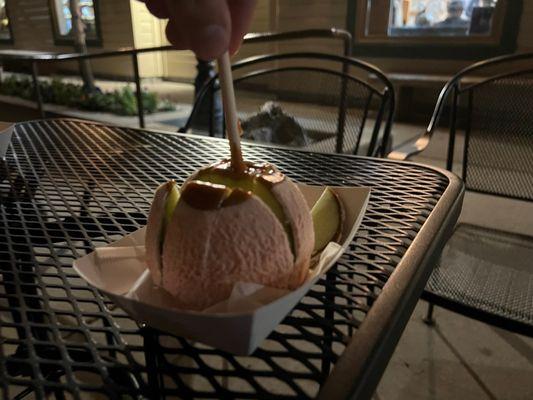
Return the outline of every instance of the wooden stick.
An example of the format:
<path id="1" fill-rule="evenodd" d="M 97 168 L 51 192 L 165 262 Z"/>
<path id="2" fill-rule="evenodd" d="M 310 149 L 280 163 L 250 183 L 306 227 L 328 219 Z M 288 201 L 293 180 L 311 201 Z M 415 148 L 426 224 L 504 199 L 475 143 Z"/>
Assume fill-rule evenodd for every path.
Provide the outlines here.
<path id="1" fill-rule="evenodd" d="M 240 135 L 234 91 L 232 73 L 229 53 L 225 52 L 217 61 L 218 65 L 220 84 L 221 84 L 222 100 L 226 124 L 227 136 L 229 140 L 231 152 L 231 159 L 232 167 L 237 171 L 241 172 L 244 170 L 244 166 L 240 143 Z"/>

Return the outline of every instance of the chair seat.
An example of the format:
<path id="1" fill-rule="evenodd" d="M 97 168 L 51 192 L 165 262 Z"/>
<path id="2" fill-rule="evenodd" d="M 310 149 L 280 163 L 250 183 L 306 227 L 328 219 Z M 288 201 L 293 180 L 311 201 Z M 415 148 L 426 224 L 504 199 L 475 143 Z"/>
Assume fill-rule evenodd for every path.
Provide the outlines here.
<path id="1" fill-rule="evenodd" d="M 467 224 L 459 224 L 445 248 L 439 264 L 432 274 L 423 297 L 436 304 L 495 325 L 529 335 L 533 335 L 533 237 L 518 235 Z"/>

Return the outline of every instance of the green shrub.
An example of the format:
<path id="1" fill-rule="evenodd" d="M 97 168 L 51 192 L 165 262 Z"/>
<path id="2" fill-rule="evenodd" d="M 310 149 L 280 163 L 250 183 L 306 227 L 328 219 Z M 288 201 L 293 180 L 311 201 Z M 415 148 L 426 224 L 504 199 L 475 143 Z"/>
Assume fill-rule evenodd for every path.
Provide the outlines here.
<path id="1" fill-rule="evenodd" d="M 97 92 L 89 96 L 85 96 L 84 101 L 80 104 L 80 108 L 90 111 L 99 111 L 106 110 L 104 111 L 115 112 L 112 109 L 113 102 L 111 96 L 108 95 L 101 92 Z"/>
<path id="2" fill-rule="evenodd" d="M 28 78 L 18 78 L 15 76 L 10 76 L 1 82 L 0 88 L 0 92 L 7 95 L 20 97 L 26 99 L 33 99 L 33 86 L 31 80 Z"/>
<path id="3" fill-rule="evenodd" d="M 99 90 L 88 94 L 80 84 L 66 83 L 57 77 L 49 81 L 43 81 L 39 82 L 42 98 L 45 103 L 51 103 L 84 110 L 108 112 L 120 115 L 133 116 L 137 114 L 137 101 L 135 92 L 129 85 L 110 92 L 103 92 Z M 18 97 L 29 100 L 34 100 L 34 93 L 32 80 L 28 77 L 12 75 L 0 81 L 0 94 Z M 174 105 L 167 100 L 160 101 L 156 93 L 143 91 L 142 96 L 143 109 L 146 114 L 162 111 L 169 111 L 175 109 Z"/>
<path id="4" fill-rule="evenodd" d="M 143 91 L 141 99 L 142 97 L 143 110 L 147 113 L 152 113 L 158 110 L 159 110 L 159 102 L 156 94 L 152 92 Z"/>

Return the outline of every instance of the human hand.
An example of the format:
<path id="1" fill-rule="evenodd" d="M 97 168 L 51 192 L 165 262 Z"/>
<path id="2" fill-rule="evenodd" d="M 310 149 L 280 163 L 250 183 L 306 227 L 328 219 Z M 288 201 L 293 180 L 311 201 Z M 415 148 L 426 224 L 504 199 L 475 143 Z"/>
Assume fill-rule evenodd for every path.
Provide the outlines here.
<path id="1" fill-rule="evenodd" d="M 228 50 L 232 54 L 238 50 L 245 34 L 249 28 L 257 0 L 141 0 L 145 3 L 150 12 L 158 18 L 164 18 L 169 20 L 166 27 L 166 36 L 173 46 L 178 49 L 191 49 L 201 60 L 210 60 L 218 57 Z"/>

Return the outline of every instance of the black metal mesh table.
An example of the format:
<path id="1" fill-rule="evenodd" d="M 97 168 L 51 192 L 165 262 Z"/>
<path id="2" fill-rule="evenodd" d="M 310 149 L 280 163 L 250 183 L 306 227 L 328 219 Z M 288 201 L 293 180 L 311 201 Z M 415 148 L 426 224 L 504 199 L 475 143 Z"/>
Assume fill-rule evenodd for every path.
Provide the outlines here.
<path id="1" fill-rule="evenodd" d="M 300 398 L 320 396 L 324 398 L 369 397 L 376 386 L 460 210 L 463 189 L 459 180 L 449 173 L 413 164 L 341 155 L 316 154 L 262 146 L 244 145 L 246 159 L 271 161 L 297 181 L 312 184 L 372 186 L 371 201 L 361 227 L 348 250 L 328 275 L 321 280 L 251 357 L 236 357 L 197 343 L 139 326 L 95 289 L 87 285 L 72 269 L 73 260 L 144 225 L 154 189 L 160 183 L 174 177 L 179 183 L 197 168 L 228 155 L 225 141 L 173 134 L 150 132 L 68 120 L 47 120 L 17 124 L 0 177 L 0 397 L 6 399 L 32 392 L 38 399 L 49 395 L 64 398 Z"/>

